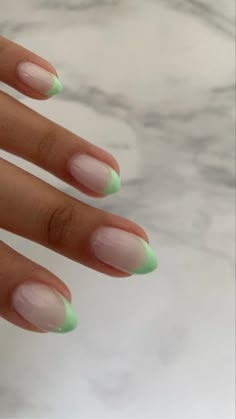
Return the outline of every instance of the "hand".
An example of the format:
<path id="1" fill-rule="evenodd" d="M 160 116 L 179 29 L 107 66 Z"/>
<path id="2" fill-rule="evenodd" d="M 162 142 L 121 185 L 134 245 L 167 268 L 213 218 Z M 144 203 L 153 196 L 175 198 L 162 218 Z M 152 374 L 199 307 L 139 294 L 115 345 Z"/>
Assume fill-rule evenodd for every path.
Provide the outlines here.
<path id="1" fill-rule="evenodd" d="M 4 229 L 34 241 L 95 270 L 114 277 L 123 277 L 132 274 L 143 274 L 153 271 L 157 265 L 155 254 L 149 245 L 147 236 L 141 228 L 127 219 L 96 209 L 70 197 L 0 157 L 0 227 Z M 118 163 L 111 155 L 38 114 L 6 94 L 0 91 L 0 145 L 2 149 L 21 157 L 41 167 L 86 194 L 97 197 L 101 197 L 118 191 L 120 186 L 119 169 Z M 0 240 L 0 316 L 20 327 L 37 332 L 47 331 L 64 332 L 71 330 L 76 326 L 76 317 L 70 304 L 71 296 L 67 287 L 55 275 L 21 255 Z M 43 100 L 61 91 L 61 84 L 54 68 L 43 59 L 4 38 L 0 37 L 0 80 L 8 84 L 31 98 Z"/>

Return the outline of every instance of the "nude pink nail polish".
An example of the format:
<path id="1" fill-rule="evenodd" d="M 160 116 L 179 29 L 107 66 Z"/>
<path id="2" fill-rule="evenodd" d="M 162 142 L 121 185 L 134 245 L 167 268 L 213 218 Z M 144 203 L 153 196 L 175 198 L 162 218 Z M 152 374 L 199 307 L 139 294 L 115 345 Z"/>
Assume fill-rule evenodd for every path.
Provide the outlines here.
<path id="1" fill-rule="evenodd" d="M 29 62 L 23 62 L 17 65 L 16 71 L 19 78 L 25 85 L 29 87 L 38 92 L 47 96 L 51 96 L 57 94 L 62 90 L 62 86 L 60 81 L 55 75 L 51 73 L 39 66 L 33 63 Z"/>

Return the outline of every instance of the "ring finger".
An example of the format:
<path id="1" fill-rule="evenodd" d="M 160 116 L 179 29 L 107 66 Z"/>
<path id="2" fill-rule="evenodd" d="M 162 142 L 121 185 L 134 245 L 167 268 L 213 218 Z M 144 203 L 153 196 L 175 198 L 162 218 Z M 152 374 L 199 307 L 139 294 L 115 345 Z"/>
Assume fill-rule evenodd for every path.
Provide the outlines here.
<path id="1" fill-rule="evenodd" d="M 157 264 L 155 254 L 147 242 L 147 237 L 141 228 L 130 221 L 109 213 L 91 207 L 70 197 L 35 177 L 0 158 L 0 227 L 37 242 L 91 268 L 112 276 L 124 276 L 135 273 L 142 274 L 153 271 Z"/>

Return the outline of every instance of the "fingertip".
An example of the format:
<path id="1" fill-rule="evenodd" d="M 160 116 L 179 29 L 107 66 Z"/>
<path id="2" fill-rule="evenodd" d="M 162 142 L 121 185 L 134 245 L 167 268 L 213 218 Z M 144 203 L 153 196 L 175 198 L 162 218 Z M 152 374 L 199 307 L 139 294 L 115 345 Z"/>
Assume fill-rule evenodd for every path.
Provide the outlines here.
<path id="1" fill-rule="evenodd" d="M 38 94 L 40 98 L 44 97 L 47 98 L 57 94 L 62 91 L 62 84 L 58 77 L 53 73 L 38 65 L 32 62 L 20 62 L 16 68 L 16 72 L 18 79 L 22 85 L 23 89 L 25 87 L 29 89 L 29 94 L 30 92 L 35 99 Z"/>

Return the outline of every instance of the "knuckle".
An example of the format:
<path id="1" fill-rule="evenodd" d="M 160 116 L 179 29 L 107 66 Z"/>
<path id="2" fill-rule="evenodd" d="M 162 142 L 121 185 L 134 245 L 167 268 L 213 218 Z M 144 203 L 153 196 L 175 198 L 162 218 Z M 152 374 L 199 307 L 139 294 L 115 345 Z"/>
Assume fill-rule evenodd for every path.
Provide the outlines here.
<path id="1" fill-rule="evenodd" d="M 71 230 L 72 228 L 74 216 L 74 209 L 72 205 L 68 204 L 66 205 L 59 206 L 50 211 L 49 215 L 47 216 L 46 225 L 46 235 L 47 243 L 52 247 L 61 247 L 66 242 L 66 238 Z"/>
<path id="2" fill-rule="evenodd" d="M 36 158 L 39 164 L 43 164 L 45 165 L 46 163 L 50 158 L 54 152 L 56 146 L 57 136 L 57 129 L 53 128 L 48 128 L 46 132 L 41 137 L 38 142 L 36 152 Z"/>

